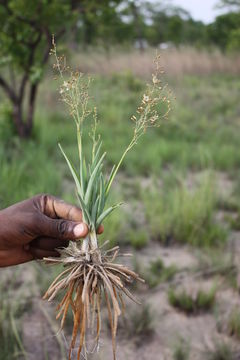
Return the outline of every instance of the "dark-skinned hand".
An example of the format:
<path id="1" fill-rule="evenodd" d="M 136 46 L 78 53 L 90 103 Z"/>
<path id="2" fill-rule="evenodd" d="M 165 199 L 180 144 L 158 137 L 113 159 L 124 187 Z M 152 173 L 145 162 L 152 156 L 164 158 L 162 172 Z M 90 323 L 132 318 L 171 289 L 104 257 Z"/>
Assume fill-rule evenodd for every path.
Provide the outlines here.
<path id="1" fill-rule="evenodd" d="M 76 240 L 85 237 L 88 232 L 88 228 L 86 224 L 82 222 L 82 211 L 78 208 L 52 196 L 43 194 L 44 195 L 38 195 L 30 199 L 20 202 L 0 211 L 0 267 L 15 265 L 45 257 L 55 257 L 60 255 L 56 249 L 62 247 L 66 247 L 70 240 Z M 103 226 L 101 225 L 98 230 L 99 234 L 103 232 Z"/>

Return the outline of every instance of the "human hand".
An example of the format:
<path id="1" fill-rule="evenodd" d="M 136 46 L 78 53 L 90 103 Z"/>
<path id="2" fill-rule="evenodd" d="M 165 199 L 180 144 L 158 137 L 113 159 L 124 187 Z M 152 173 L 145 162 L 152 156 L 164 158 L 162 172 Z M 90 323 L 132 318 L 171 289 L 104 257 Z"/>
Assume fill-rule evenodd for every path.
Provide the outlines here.
<path id="1" fill-rule="evenodd" d="M 63 201 L 52 196 L 46 194 L 34 196 L 33 198 L 20 202 L 0 211 L 0 267 L 14 265 L 45 257 L 54 256 L 59 256 L 59 253 L 55 249 L 59 247 L 67 247 L 69 240 L 75 240 L 85 237 L 88 232 L 88 228 L 86 224 L 82 222 L 82 212 L 78 207 L 68 204 Z M 99 226 L 98 233 L 103 233 L 103 227 Z"/>

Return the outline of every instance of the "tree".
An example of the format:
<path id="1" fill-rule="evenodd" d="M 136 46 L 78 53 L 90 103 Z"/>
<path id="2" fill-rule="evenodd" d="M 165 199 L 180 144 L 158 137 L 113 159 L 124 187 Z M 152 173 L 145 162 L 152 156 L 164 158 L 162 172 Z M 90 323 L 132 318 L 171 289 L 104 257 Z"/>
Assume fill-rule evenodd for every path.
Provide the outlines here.
<path id="1" fill-rule="evenodd" d="M 239 31 L 240 29 L 240 13 L 231 12 L 227 14 L 221 15 L 216 18 L 215 22 L 208 26 L 208 33 L 210 41 L 221 48 L 222 50 L 226 50 L 235 48 L 240 47 Z"/>
<path id="2" fill-rule="evenodd" d="M 21 138 L 26 138 L 31 135 L 33 124 L 33 117 L 38 87 L 43 75 L 44 67 L 48 60 L 51 43 L 52 34 L 55 33 L 58 38 L 65 32 L 67 25 L 73 20 L 71 3 L 66 1 L 60 0 L 46 0 L 38 1 L 16 0 L 0 0 L 0 21 L 1 25 L 0 36 L 0 65 L 2 69 L 0 73 L 0 85 L 11 102 L 12 108 L 12 115 L 15 127 L 18 134 Z M 7 67 L 9 70 L 9 76 L 6 75 Z"/>
<path id="3" fill-rule="evenodd" d="M 240 9 L 240 0 L 221 0 L 218 5 L 219 8 L 224 8 L 226 7 L 236 9 Z"/>
<path id="4" fill-rule="evenodd" d="M 33 127 L 33 119 L 37 93 L 41 81 L 44 73 L 45 66 L 49 58 L 49 54 L 52 44 L 52 35 L 54 33 L 58 42 L 61 36 L 67 33 L 68 29 L 73 30 L 77 24 L 81 17 L 86 21 L 85 32 L 90 31 L 93 21 L 97 19 L 99 14 L 112 14 L 115 10 L 116 4 L 120 4 L 121 0 L 104 0 L 99 3 L 95 0 L 0 0 L 0 22 L 1 26 L 0 33 L 0 85 L 10 101 L 12 108 L 12 116 L 17 133 L 22 138 L 26 138 L 30 137 Z"/>

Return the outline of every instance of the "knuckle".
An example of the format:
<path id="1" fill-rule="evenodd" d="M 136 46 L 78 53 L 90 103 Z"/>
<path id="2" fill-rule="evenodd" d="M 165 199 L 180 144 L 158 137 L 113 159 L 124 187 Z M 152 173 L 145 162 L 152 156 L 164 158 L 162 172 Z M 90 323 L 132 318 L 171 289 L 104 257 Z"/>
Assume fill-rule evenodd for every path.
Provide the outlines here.
<path id="1" fill-rule="evenodd" d="M 40 207 L 40 209 L 44 212 L 48 200 L 51 196 L 51 195 L 44 193 L 40 194 L 38 194 L 33 197 L 33 199 L 34 203 L 38 206 L 36 207 Z"/>
<path id="2" fill-rule="evenodd" d="M 68 223 L 64 220 L 59 220 L 57 224 L 57 230 L 60 236 L 61 235 L 63 237 L 67 235 L 69 231 L 69 227 Z"/>

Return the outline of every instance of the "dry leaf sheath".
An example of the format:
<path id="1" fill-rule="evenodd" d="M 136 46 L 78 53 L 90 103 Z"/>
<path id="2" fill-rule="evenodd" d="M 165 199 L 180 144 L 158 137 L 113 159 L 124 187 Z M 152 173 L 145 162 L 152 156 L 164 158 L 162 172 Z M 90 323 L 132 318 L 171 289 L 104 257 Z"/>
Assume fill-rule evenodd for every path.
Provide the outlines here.
<path id="1" fill-rule="evenodd" d="M 73 349 L 77 347 L 78 351 L 77 359 L 80 359 L 81 353 L 87 356 L 86 335 L 88 329 L 93 329 L 96 349 L 99 341 L 101 328 L 101 309 L 102 297 L 105 299 L 112 336 L 113 358 L 116 359 L 116 337 L 118 318 L 124 308 L 124 295 L 137 302 L 135 298 L 127 288 L 127 284 L 135 280 L 144 281 L 133 271 L 115 261 L 119 254 L 119 246 L 106 251 L 106 245 L 99 247 L 96 229 L 113 210 L 117 208 L 120 204 L 113 205 L 105 210 L 105 205 L 114 179 L 126 155 L 144 133 L 148 127 L 159 126 L 160 121 L 167 117 L 170 107 L 169 102 L 158 76 L 160 72 L 158 57 L 156 61 L 156 72 L 152 77 L 152 83 L 148 86 L 136 113 L 132 118 L 134 125 L 133 136 L 117 165 L 114 166 L 108 178 L 103 174 L 103 163 L 106 153 L 102 153 L 102 143 L 100 137 L 96 135 L 97 127 L 97 109 L 89 110 L 89 92 L 90 78 L 86 78 L 83 74 L 71 70 L 66 64 L 65 58 L 57 55 L 56 46 L 53 39 L 53 48 L 51 52 L 55 57 L 56 61 L 54 66 L 62 78 L 62 84 L 60 88 L 61 100 L 66 103 L 76 126 L 79 160 L 79 166 L 75 168 L 59 144 L 59 146 L 68 165 L 75 182 L 79 204 L 83 213 L 83 219 L 88 225 L 90 234 L 83 240 L 70 243 L 68 247 L 60 250 L 61 258 L 48 258 L 44 260 L 50 264 L 62 264 L 65 269 L 54 281 L 44 295 L 44 299 L 53 300 L 60 292 L 63 297 L 57 308 L 57 319 L 61 319 L 61 329 L 63 329 L 68 311 L 71 309 L 74 321 L 71 342 L 69 352 L 69 359 L 72 358 Z M 92 116 L 92 154 L 90 164 L 86 165 L 82 144 L 83 124 L 86 118 Z"/>

